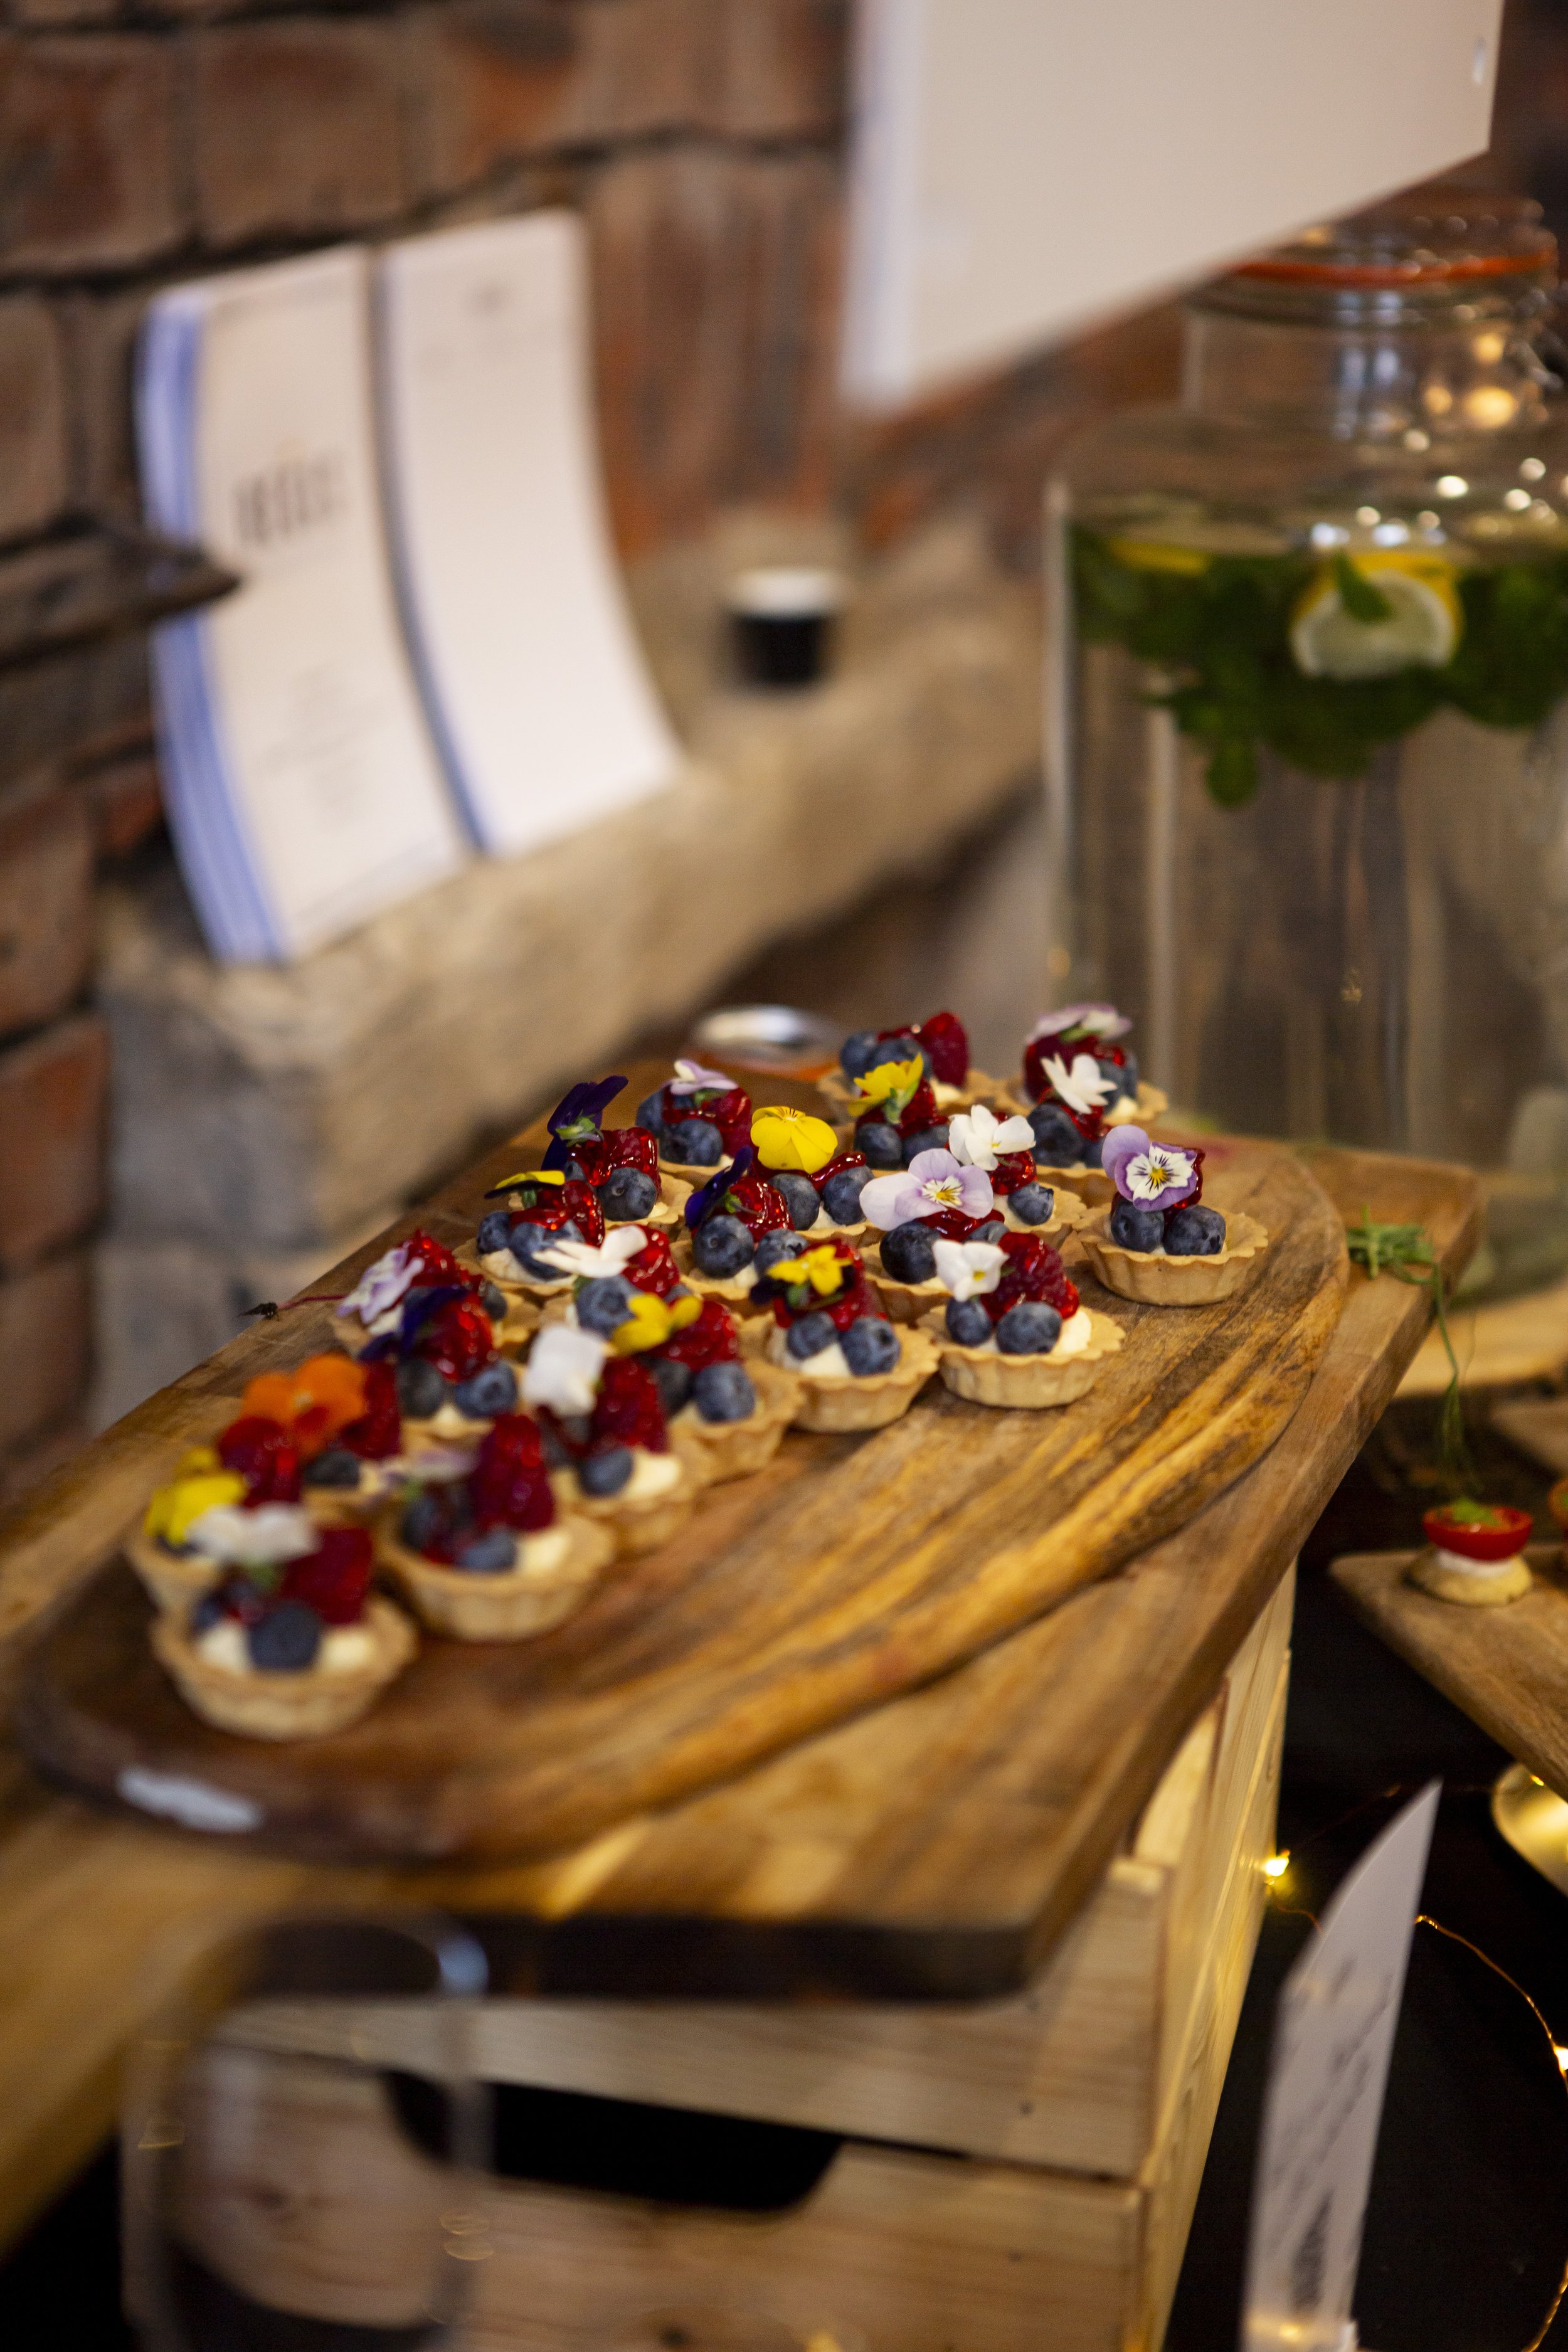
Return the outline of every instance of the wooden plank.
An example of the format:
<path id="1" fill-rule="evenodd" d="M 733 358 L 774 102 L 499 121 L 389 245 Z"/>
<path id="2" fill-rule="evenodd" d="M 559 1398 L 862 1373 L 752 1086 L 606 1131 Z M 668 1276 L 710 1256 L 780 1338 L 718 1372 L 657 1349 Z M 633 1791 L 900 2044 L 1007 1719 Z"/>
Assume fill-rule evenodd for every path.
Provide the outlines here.
<path id="1" fill-rule="evenodd" d="M 1228 1213 L 1249 1210 L 1273 1236 L 1258 1276 L 1237 1298 L 1180 1313 L 1113 1299 L 1080 1271 L 1086 1303 L 1116 1316 L 1128 1343 L 1088 1398 L 1057 1413 L 991 1413 L 932 1383 L 904 1420 L 866 1438 L 790 1437 L 763 1475 L 706 1494 L 684 1530 L 648 1559 L 623 1564 L 569 1623 L 529 1643 L 463 1644 L 426 1637 L 417 1660 L 360 1724 L 331 1738 L 277 1746 L 217 1733 L 188 1710 L 149 1649 L 152 1607 L 129 1569 L 115 1566 L 63 1612 L 32 1659 L 16 1721 L 25 1748 L 53 1779 L 115 1801 L 151 1773 L 218 1793 L 252 1820 L 244 1834 L 259 1847 L 321 1860 L 496 1860 L 568 1848 L 716 1781 L 949 1669 L 1177 1528 L 1267 1450 L 1299 1403 L 1338 1318 L 1346 1271 L 1340 1220 L 1302 1164 L 1273 1146 L 1210 1139 L 1205 1195 Z M 478 1217 L 485 1183 L 474 1177 L 457 1197 Z"/>
<path id="2" fill-rule="evenodd" d="M 1434 1599 L 1405 1580 L 1415 1550 L 1342 1556 L 1330 1571 L 1364 1621 L 1395 1651 L 1529 1769 L 1558 1792 L 1568 1792 L 1568 1577 L 1560 1546 L 1531 1546 L 1526 1555 L 1535 1574 L 1531 1590 L 1512 1603 L 1489 1608 L 1468 1608 Z"/>
<path id="3" fill-rule="evenodd" d="M 1023 1986 L 1100 1877 L 1390 1394 L 1426 1321 L 1420 1292 L 1352 1273 L 1345 1312 L 1302 1407 L 1264 1462 L 1180 1535 L 956 1673 L 658 1817 L 643 1817 L 559 1860 L 483 1871 L 344 1871 L 269 1860 L 102 1813 L 41 1788 L 12 1749 L 0 1751 L 0 2239 L 15 2234 L 111 2126 L 117 2055 L 172 1982 L 178 1930 L 298 1905 L 443 1904 L 482 1925 L 502 1990 L 770 1998 L 855 1988 L 875 1997 L 1004 1997 Z M 14 1667 L 22 1631 L 96 1568 L 120 1521 L 93 1533 L 93 1496 L 62 1472 L 18 1515 L 1 1590 Z M 1468 1260 L 1479 1233 L 1478 1192 L 1464 1171 L 1365 1154 L 1323 1152 L 1310 1162 L 1344 1215 L 1425 1221 L 1450 1273 Z M 922 1929 L 948 1881 L 995 1882 L 988 1919 L 934 1956 Z M 177 1385 L 211 1401 L 241 1386 L 258 1348 L 287 1362 L 304 1350 L 269 1326 Z M 850 1922 L 839 1889 L 852 1884 L 875 1912 Z M 1053 1670 L 1064 1647 L 1077 1659 L 1071 1676 Z"/>
<path id="4" fill-rule="evenodd" d="M 1555 1476 L 1568 1475 L 1568 1398 L 1526 1399 L 1514 1402 L 1491 1405 L 1488 1414 L 1491 1427 Z"/>

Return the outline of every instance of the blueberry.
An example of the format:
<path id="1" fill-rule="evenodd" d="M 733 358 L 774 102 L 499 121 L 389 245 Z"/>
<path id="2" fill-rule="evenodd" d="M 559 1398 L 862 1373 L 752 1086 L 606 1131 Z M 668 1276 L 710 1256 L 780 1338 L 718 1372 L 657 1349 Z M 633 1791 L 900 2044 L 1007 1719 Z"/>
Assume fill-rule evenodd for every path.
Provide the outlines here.
<path id="1" fill-rule="evenodd" d="M 665 1149 L 671 1158 L 681 1163 L 717 1168 L 724 1155 L 721 1132 L 713 1122 L 699 1118 L 689 1118 L 670 1124 L 665 1131 Z"/>
<path id="2" fill-rule="evenodd" d="M 889 1122 L 870 1119 L 855 1129 L 855 1145 L 873 1168 L 898 1169 L 903 1165 L 902 1139 L 898 1129 Z"/>
<path id="3" fill-rule="evenodd" d="M 574 1457 L 549 1418 L 542 1418 L 540 1425 L 542 1458 L 548 1469 L 557 1469 L 573 1465 Z"/>
<path id="4" fill-rule="evenodd" d="M 663 1089 L 660 1088 L 638 1103 L 635 1117 L 636 1125 L 658 1136 L 661 1134 L 663 1124 Z"/>
<path id="5" fill-rule="evenodd" d="M 768 1181 L 784 1200 L 789 1213 L 792 1227 L 798 1232 L 808 1232 L 816 1223 L 820 1205 L 815 1186 L 804 1172 L 793 1171 L 779 1171 L 772 1173 Z"/>
<path id="6" fill-rule="evenodd" d="M 1138 1252 L 1150 1252 L 1161 1246 L 1165 1239 L 1163 1216 L 1156 1210 L 1145 1208 L 1119 1196 L 1111 1207 L 1108 1226 L 1110 1239 L 1119 1246 Z"/>
<path id="7" fill-rule="evenodd" d="M 456 1385 L 453 1400 L 458 1411 L 474 1419 L 490 1419 L 515 1410 L 518 1398 L 518 1384 L 514 1367 L 509 1362 L 498 1360 Z"/>
<path id="8" fill-rule="evenodd" d="M 931 1279 L 935 1273 L 934 1240 L 918 1218 L 893 1228 L 883 1237 L 879 1256 L 885 1271 L 895 1280 L 913 1284 Z"/>
<path id="9" fill-rule="evenodd" d="M 1121 1091 L 1136 1098 L 1141 1081 L 1141 1070 L 1138 1058 L 1129 1051 L 1125 1055 L 1124 1066 L 1120 1074 Z"/>
<path id="10" fill-rule="evenodd" d="M 756 1399 L 754 1387 L 745 1370 L 737 1362 L 722 1361 L 704 1367 L 697 1373 L 693 1387 L 693 1397 L 701 1418 L 709 1423 L 737 1423 L 747 1419 L 754 1410 Z"/>
<path id="11" fill-rule="evenodd" d="M 447 1520 L 447 1509 L 441 1494 L 427 1489 L 415 1493 L 403 1511 L 399 1527 L 400 1540 L 411 1550 L 425 1551 L 442 1531 Z"/>
<path id="12" fill-rule="evenodd" d="M 498 1573 L 512 1569 L 516 1565 L 517 1550 L 516 1541 L 510 1531 L 503 1527 L 495 1527 L 469 1538 L 456 1553 L 455 1564 L 458 1569 L 473 1572 Z"/>
<path id="13" fill-rule="evenodd" d="M 1221 1213 L 1203 1203 L 1182 1207 L 1172 1213 L 1165 1226 L 1164 1242 L 1168 1255 L 1208 1255 L 1220 1254 L 1226 1244 L 1226 1221 Z"/>
<path id="14" fill-rule="evenodd" d="M 667 1420 L 672 1418 L 689 1401 L 693 1386 L 693 1375 L 690 1367 L 675 1360 L 667 1360 L 656 1356 L 647 1359 L 648 1367 L 658 1389 L 663 1410 Z"/>
<path id="15" fill-rule="evenodd" d="M 623 1275 L 593 1278 L 584 1283 L 576 1293 L 574 1302 L 577 1321 L 584 1328 L 606 1338 L 630 1318 L 633 1286 Z"/>
<path id="16" fill-rule="evenodd" d="M 429 1419 L 438 1412 L 447 1397 L 447 1384 L 436 1367 L 421 1359 L 410 1358 L 398 1364 L 395 1379 L 400 1411 L 405 1417 L 417 1420 Z"/>
<path id="17" fill-rule="evenodd" d="M 598 1191 L 597 1196 L 603 1213 L 608 1222 L 628 1223 L 648 1216 L 658 1200 L 658 1186 L 646 1171 L 628 1166 L 613 1170 Z"/>
<path id="18" fill-rule="evenodd" d="M 631 1448 L 625 1446 L 616 1446 L 600 1453 L 588 1455 L 578 1465 L 578 1476 L 584 1494 L 602 1498 L 616 1496 L 627 1485 L 635 1466 Z"/>
<path id="19" fill-rule="evenodd" d="M 344 1447 L 329 1447 L 315 1456 L 302 1470 L 302 1485 L 311 1487 L 351 1489 L 356 1487 L 359 1482 L 361 1465 L 358 1457 Z"/>
<path id="20" fill-rule="evenodd" d="M 934 1150 L 946 1150 L 949 1139 L 949 1129 L 946 1122 L 917 1132 L 902 1140 L 902 1160 L 905 1167 L 910 1164 L 919 1152 Z"/>
<path id="21" fill-rule="evenodd" d="M 1054 1189 L 1037 1181 L 1032 1181 L 1016 1189 L 1007 1198 L 1007 1208 L 1026 1225 L 1040 1225 L 1049 1222 L 1054 1212 Z"/>
<path id="22" fill-rule="evenodd" d="M 583 1162 L 575 1157 L 567 1157 L 560 1171 L 566 1181 L 581 1182 L 587 1181 L 587 1171 Z"/>
<path id="23" fill-rule="evenodd" d="M 1081 1160 L 1086 1167 L 1099 1169 L 1102 1167 L 1103 1158 L 1104 1138 L 1100 1137 L 1081 1144 Z"/>
<path id="24" fill-rule="evenodd" d="M 837 1172 L 826 1180 L 820 1195 L 822 1206 L 835 1224 L 847 1225 L 859 1222 L 861 1215 L 859 1196 L 867 1182 L 872 1180 L 868 1168 L 845 1170 Z"/>
<path id="25" fill-rule="evenodd" d="M 826 1312 L 815 1311 L 804 1316 L 789 1327 L 786 1343 L 787 1352 L 797 1360 L 804 1360 L 825 1350 L 837 1340 L 839 1335 L 830 1317 Z"/>
<path id="26" fill-rule="evenodd" d="M 992 1326 L 986 1310 L 976 1297 L 965 1300 L 951 1299 L 945 1310 L 945 1321 L 948 1336 L 957 1344 L 967 1347 L 983 1347 L 991 1337 Z"/>
<path id="27" fill-rule="evenodd" d="M 479 1301 L 485 1314 L 494 1321 L 502 1321 L 507 1312 L 506 1297 L 497 1284 L 487 1280 L 480 1286 L 479 1294 Z"/>
<path id="28" fill-rule="evenodd" d="M 1062 1328 L 1062 1318 L 1057 1309 L 1043 1302 L 1024 1300 L 1008 1309 L 995 1325 L 995 1340 L 999 1351 L 1012 1355 L 1047 1353 L 1054 1347 Z"/>
<path id="29" fill-rule="evenodd" d="M 550 1248 L 565 1240 L 582 1241 L 583 1235 L 575 1222 L 570 1220 L 553 1232 L 527 1222 L 514 1227 L 510 1245 L 525 1274 L 538 1281 L 557 1282 L 564 1279 L 562 1269 L 537 1255 L 540 1249 Z"/>
<path id="30" fill-rule="evenodd" d="M 900 1349 L 899 1339 L 891 1324 L 879 1317 L 870 1316 L 857 1318 L 841 1336 L 842 1351 L 852 1373 L 861 1378 L 892 1370 L 900 1360 Z"/>
<path id="31" fill-rule="evenodd" d="M 477 1250 L 481 1257 L 507 1249 L 510 1244 L 512 1219 L 510 1211 L 500 1209 L 489 1213 L 480 1220 L 476 1238 Z"/>
<path id="32" fill-rule="evenodd" d="M 753 1244 L 749 1230 L 736 1218 L 721 1213 L 706 1220 L 697 1230 L 692 1244 L 694 1260 L 700 1272 L 711 1278 L 721 1279 L 736 1276 L 753 1257 Z"/>
<path id="33" fill-rule="evenodd" d="M 991 1244 L 998 1244 L 1008 1229 L 1004 1216 L 994 1214 L 979 1225 L 969 1238 L 974 1241 Z"/>
<path id="34" fill-rule="evenodd" d="M 865 1074 L 874 1064 L 879 1051 L 876 1032 L 862 1030 L 849 1034 L 839 1051 L 840 1068 L 852 1080 Z"/>
<path id="35" fill-rule="evenodd" d="M 220 1592 L 215 1589 L 199 1597 L 189 1611 L 188 1631 L 192 1637 L 198 1637 L 226 1617 L 226 1611 Z"/>
<path id="36" fill-rule="evenodd" d="M 1057 1105 L 1042 1102 L 1028 1113 L 1029 1123 L 1034 1132 L 1036 1159 L 1051 1166 L 1071 1166 L 1082 1161 L 1084 1142 L 1067 1113 Z"/>
<path id="37" fill-rule="evenodd" d="M 1097 1068 L 1102 1079 L 1108 1084 L 1110 1090 L 1105 1098 L 1105 1108 L 1109 1109 L 1124 1093 L 1136 1094 L 1136 1081 L 1129 1082 L 1123 1066 L 1109 1059 L 1097 1059 Z"/>
<path id="38" fill-rule="evenodd" d="M 284 1601 L 269 1611 L 247 1630 L 247 1643 L 250 1664 L 258 1670 L 271 1672 L 300 1672 L 310 1667 L 320 1651 L 323 1624 L 313 1610 L 298 1601 Z"/>
<path id="39" fill-rule="evenodd" d="M 760 1238 L 755 1246 L 755 1263 L 759 1275 L 770 1272 L 784 1260 L 803 1255 L 809 1245 L 802 1235 L 792 1229 L 769 1231 Z"/>

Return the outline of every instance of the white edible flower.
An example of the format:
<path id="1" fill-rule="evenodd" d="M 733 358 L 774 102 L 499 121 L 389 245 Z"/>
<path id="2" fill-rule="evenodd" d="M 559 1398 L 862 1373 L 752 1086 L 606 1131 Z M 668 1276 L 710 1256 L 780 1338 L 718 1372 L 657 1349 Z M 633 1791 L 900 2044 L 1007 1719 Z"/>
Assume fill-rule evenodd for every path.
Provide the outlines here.
<path id="1" fill-rule="evenodd" d="M 955 1299 L 964 1300 L 995 1290 L 1000 1280 L 1005 1254 L 995 1243 L 958 1242 L 939 1238 L 933 1246 L 937 1278 Z"/>
<path id="2" fill-rule="evenodd" d="M 390 1248 L 367 1268 L 353 1289 L 338 1306 L 337 1314 L 340 1318 L 357 1314 L 367 1326 L 398 1304 L 413 1286 L 424 1261 L 408 1242 Z"/>
<path id="3" fill-rule="evenodd" d="M 1058 1055 L 1046 1058 L 1043 1070 L 1052 1090 L 1078 1115 L 1084 1118 L 1100 1109 L 1115 1090 L 1113 1082 L 1103 1075 L 1095 1060 L 1089 1055 L 1076 1054 L 1069 1068 Z"/>
<path id="4" fill-rule="evenodd" d="M 1002 1155 L 1034 1150 L 1034 1133 L 1026 1118 L 1016 1115 L 1001 1120 L 985 1105 L 975 1103 L 968 1112 L 957 1115 L 950 1121 L 948 1148 L 959 1162 L 988 1172 L 994 1170 Z"/>
<path id="5" fill-rule="evenodd" d="M 200 1515 L 187 1530 L 187 1542 L 202 1554 L 232 1566 L 277 1566 L 309 1554 L 317 1549 L 317 1529 L 308 1512 L 301 1506 L 274 1503 L 248 1510 L 237 1505 L 214 1506 Z"/>
<path id="6" fill-rule="evenodd" d="M 563 1272 L 584 1279 L 602 1278 L 622 1274 L 626 1265 L 647 1245 L 647 1234 L 639 1224 L 613 1229 L 598 1247 L 567 1237 L 536 1248 L 532 1255 Z"/>
<path id="7" fill-rule="evenodd" d="M 545 1406 L 565 1417 L 591 1412 L 596 1401 L 599 1378 L 609 1349 L 605 1339 L 577 1326 L 563 1324 L 546 1326 L 537 1336 L 523 1372 L 522 1392 L 525 1404 Z"/>

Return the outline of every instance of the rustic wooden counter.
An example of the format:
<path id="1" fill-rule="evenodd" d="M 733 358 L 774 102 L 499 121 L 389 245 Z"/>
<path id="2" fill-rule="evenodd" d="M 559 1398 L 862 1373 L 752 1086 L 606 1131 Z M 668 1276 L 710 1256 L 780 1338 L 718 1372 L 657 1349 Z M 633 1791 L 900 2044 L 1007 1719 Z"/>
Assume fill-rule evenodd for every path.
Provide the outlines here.
<path id="1" fill-rule="evenodd" d="M 479 1869 L 332 1868 L 263 1857 L 100 1812 L 41 1787 L 14 1749 L 0 1756 L 0 2232 L 13 2234 L 87 2156 L 110 2123 L 119 2055 L 164 1988 L 173 1930 L 292 1905 L 437 1904 L 480 1925 L 502 1990 L 783 1996 L 804 1990 L 887 1999 L 999 1995 L 1023 1983 L 1110 1861 L 1394 1386 L 1426 1322 L 1420 1291 L 1353 1275 L 1344 1314 L 1299 1410 L 1269 1453 L 1179 1532 L 938 1681 L 816 1736 L 665 1811 L 631 1817 L 563 1855 Z M 150 1486 L 253 1370 L 303 1352 L 287 1316 L 244 1337 L 136 1411 L 39 1491 L 0 1535 L 0 1671 L 13 1695 L 25 1675 L 27 1645 L 54 1610 L 100 1567 Z M 1324 1150 L 1310 1165 L 1344 1215 L 1424 1221 L 1451 1273 L 1474 1247 L 1479 1218 L 1475 1188 L 1460 1171 Z M 945 1962 L 931 1926 L 957 1885 L 987 1887 L 990 1927 L 972 1926 Z M 431 1206 L 446 1214 L 472 1193 L 472 1171 Z M 336 1291 L 359 1258 L 316 1286 Z M 632 1100 L 652 1079 L 633 1072 Z"/>

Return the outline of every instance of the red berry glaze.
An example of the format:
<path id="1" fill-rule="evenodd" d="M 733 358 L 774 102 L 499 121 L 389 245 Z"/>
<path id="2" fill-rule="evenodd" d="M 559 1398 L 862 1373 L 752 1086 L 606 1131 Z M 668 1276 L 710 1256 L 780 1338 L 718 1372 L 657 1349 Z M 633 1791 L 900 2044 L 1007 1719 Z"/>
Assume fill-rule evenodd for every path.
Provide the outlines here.
<path id="1" fill-rule="evenodd" d="M 599 1391 L 591 1419 L 592 1430 L 589 1452 L 603 1452 L 617 1445 L 640 1446 L 647 1451 L 663 1454 L 669 1448 L 659 1391 L 651 1373 L 637 1359 L 610 1357 L 605 1362 L 600 1376 Z"/>
<path id="2" fill-rule="evenodd" d="M 1007 1233 L 999 1243 L 1005 1257 L 1002 1276 L 995 1289 L 982 1296 L 982 1302 L 994 1324 L 1013 1306 L 1026 1300 L 1041 1301 L 1055 1307 L 1065 1322 L 1079 1310 L 1079 1297 L 1075 1286 L 1066 1275 L 1058 1253 L 1036 1234 Z"/>
<path id="3" fill-rule="evenodd" d="M 996 1197 L 1002 1198 L 1037 1181 L 1037 1172 L 1032 1154 L 1027 1151 L 998 1155 L 996 1167 L 991 1173 L 992 1191 Z"/>
<path id="4" fill-rule="evenodd" d="M 705 1120 L 718 1127 L 724 1152 L 732 1155 L 750 1141 L 753 1108 L 749 1092 L 738 1087 L 724 1090 L 700 1090 L 695 1094 L 676 1094 L 668 1084 L 661 1093 L 659 1116 L 667 1126 L 692 1118 Z"/>
<path id="5" fill-rule="evenodd" d="M 789 1213 L 782 1196 L 768 1181 L 748 1173 L 725 1188 L 717 1213 L 733 1215 L 744 1225 L 755 1242 L 766 1232 L 789 1229 Z"/>
<path id="6" fill-rule="evenodd" d="M 228 1426 L 217 1439 L 216 1451 L 224 1467 L 245 1479 L 247 1505 L 297 1502 L 300 1494 L 300 1456 L 292 1431 L 258 1415 L 243 1415 Z"/>
<path id="7" fill-rule="evenodd" d="M 554 1523 L 555 1507 L 542 1454 L 540 1428 L 526 1413 L 500 1414 L 482 1443 L 467 1486 L 477 1523 L 482 1528 L 499 1524 L 523 1532 L 536 1532 Z"/>
<path id="8" fill-rule="evenodd" d="M 379 1360 L 364 1366 L 366 1381 L 364 1414 L 342 1431 L 334 1442 L 364 1460 L 384 1460 L 398 1453 L 402 1444 L 402 1422 L 397 1395 L 395 1366 L 391 1360 Z"/>
<path id="9" fill-rule="evenodd" d="M 479 1302 L 471 1297 L 447 1301 L 426 1318 L 414 1337 L 409 1353 L 433 1364 L 448 1381 L 467 1380 L 492 1360 L 496 1352 L 492 1327 Z"/>
<path id="10" fill-rule="evenodd" d="M 372 1539 L 368 1531 L 360 1528 L 332 1528 L 321 1530 L 316 1551 L 286 1565 L 279 1585 L 278 1599 L 305 1603 L 329 1626 L 349 1625 L 360 1620 L 370 1588 L 374 1566 Z"/>
<path id="11" fill-rule="evenodd" d="M 664 1359 L 683 1364 L 695 1371 L 715 1362 L 738 1360 L 741 1350 L 733 1318 L 721 1300 L 707 1300 L 697 1318 L 673 1336 L 657 1353 Z"/>
<path id="12" fill-rule="evenodd" d="M 645 1229 L 649 1232 L 647 1244 L 623 1269 L 626 1278 L 637 1289 L 660 1298 L 668 1297 L 670 1292 L 683 1283 L 684 1277 L 673 1256 L 669 1241 L 664 1233 Z"/>
<path id="13" fill-rule="evenodd" d="M 918 1025 L 915 1034 L 930 1055 L 934 1076 L 941 1083 L 961 1087 L 968 1072 L 970 1049 L 966 1030 L 952 1013 L 941 1010 Z"/>

